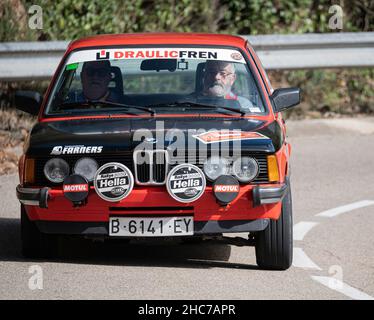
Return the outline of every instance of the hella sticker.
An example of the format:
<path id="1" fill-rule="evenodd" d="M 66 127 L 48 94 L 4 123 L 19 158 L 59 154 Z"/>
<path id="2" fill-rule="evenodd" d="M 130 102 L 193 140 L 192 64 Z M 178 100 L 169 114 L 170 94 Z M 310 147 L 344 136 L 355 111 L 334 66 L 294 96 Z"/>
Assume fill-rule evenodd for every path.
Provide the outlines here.
<path id="1" fill-rule="evenodd" d="M 201 197 L 205 189 L 206 185 L 206 181 L 204 173 L 197 166 L 190 164 L 180 164 L 172 169 L 169 173 L 167 179 L 167 190 L 171 197 L 180 202 L 184 203 L 188 203 L 196 200 Z"/>
<path id="2" fill-rule="evenodd" d="M 77 145 L 74 145 L 70 146 L 54 146 L 50 154 L 53 155 L 78 154 L 94 154 L 101 153 L 103 149 L 103 146 L 91 146 Z"/>
<path id="3" fill-rule="evenodd" d="M 120 163 L 111 162 L 104 165 L 97 170 L 94 181 L 94 186 L 97 194 L 103 199 L 110 202 L 116 202 L 121 200 L 125 198 L 129 195 L 133 188 L 134 184 L 134 179 L 132 174 L 128 167 Z"/>

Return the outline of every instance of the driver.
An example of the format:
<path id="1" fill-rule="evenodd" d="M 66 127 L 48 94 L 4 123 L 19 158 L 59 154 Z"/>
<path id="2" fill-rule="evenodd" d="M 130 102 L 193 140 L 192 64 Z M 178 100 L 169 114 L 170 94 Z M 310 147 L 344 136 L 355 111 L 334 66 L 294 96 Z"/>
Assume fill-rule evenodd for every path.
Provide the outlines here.
<path id="1" fill-rule="evenodd" d="M 253 108 L 253 104 L 247 99 L 239 96 L 235 94 L 232 90 L 233 85 L 236 79 L 235 67 L 233 63 L 222 61 L 207 60 L 203 79 L 203 90 L 202 94 L 205 96 L 218 97 L 222 97 L 225 99 L 233 100 L 237 100 L 242 108 Z"/>
<path id="2" fill-rule="evenodd" d="M 82 96 L 80 100 L 98 100 L 112 102 L 119 102 L 119 98 L 117 94 L 109 89 L 108 85 L 112 78 L 111 73 L 111 64 L 107 59 L 102 61 L 94 61 L 84 62 L 81 73 L 82 92 Z"/>

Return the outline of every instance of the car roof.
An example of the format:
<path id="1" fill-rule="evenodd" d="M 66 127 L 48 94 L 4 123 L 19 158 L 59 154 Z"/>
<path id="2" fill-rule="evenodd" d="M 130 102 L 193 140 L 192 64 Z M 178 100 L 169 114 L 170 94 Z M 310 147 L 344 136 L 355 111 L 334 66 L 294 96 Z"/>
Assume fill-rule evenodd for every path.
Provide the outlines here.
<path id="1" fill-rule="evenodd" d="M 239 47 L 244 47 L 246 41 L 243 37 L 224 34 L 194 33 L 133 33 L 131 34 L 113 34 L 92 36 L 84 38 L 71 42 L 68 48 L 68 52 L 76 49 L 88 47 L 96 47 L 118 45 L 142 45 L 146 44 L 155 45 L 175 44 L 198 45 L 219 45 Z"/>

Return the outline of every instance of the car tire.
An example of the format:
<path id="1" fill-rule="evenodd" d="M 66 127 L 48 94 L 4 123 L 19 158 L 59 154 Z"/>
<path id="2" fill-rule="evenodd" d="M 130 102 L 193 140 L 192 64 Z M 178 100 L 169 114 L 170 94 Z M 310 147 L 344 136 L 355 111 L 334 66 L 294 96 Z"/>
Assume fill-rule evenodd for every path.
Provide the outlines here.
<path id="1" fill-rule="evenodd" d="M 261 269 L 272 270 L 286 270 L 292 265 L 293 253 L 293 231 L 292 208 L 292 204 L 291 187 L 289 178 L 285 178 L 287 179 L 288 190 L 282 201 L 282 205 L 281 214 L 278 220 L 270 220 L 268 227 L 264 230 L 256 234 L 255 239 L 256 262 Z"/>
<path id="2" fill-rule="evenodd" d="M 58 245 L 58 237 L 55 235 L 50 235 L 41 233 L 35 223 L 28 218 L 25 208 L 22 204 L 21 206 L 21 237 L 22 255 L 26 258 L 50 258 L 54 257 L 57 253 Z"/>

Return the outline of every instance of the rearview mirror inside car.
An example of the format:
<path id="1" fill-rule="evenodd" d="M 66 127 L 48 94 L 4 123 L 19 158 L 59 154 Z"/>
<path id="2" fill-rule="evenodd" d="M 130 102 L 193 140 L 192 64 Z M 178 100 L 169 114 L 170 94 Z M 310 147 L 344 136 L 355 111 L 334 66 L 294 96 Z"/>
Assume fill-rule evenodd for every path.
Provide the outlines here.
<path id="1" fill-rule="evenodd" d="M 275 108 L 275 112 L 279 112 L 285 110 L 294 106 L 300 103 L 300 89 L 296 87 L 291 87 L 293 88 L 280 88 L 275 90 L 271 96 L 271 98 L 274 104 Z"/>
<path id="2" fill-rule="evenodd" d="M 175 59 L 151 59 L 147 60 L 143 60 L 141 64 L 141 70 L 146 71 L 154 71 L 167 70 L 171 72 L 175 71 L 177 67 L 177 60 Z"/>
<path id="3" fill-rule="evenodd" d="M 38 92 L 32 91 L 15 91 L 14 101 L 16 108 L 32 115 L 38 115 L 43 98 L 42 97 Z"/>

